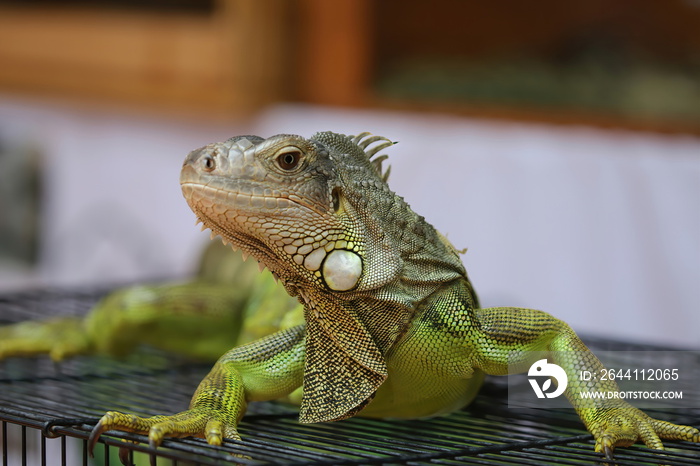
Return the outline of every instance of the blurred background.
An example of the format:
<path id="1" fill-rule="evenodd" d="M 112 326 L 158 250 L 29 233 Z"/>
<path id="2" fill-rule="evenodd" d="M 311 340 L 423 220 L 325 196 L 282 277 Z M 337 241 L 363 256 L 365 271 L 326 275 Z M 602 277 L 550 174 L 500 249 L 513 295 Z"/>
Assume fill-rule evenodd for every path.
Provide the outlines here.
<path id="1" fill-rule="evenodd" d="M 700 349 L 700 3 L 696 0 L 475 1 L 467 0 L 160 0 L 22 1 L 0 0 L 0 291 L 51 286 L 86 286 L 183 277 L 190 273 L 209 234 L 201 233 L 180 193 L 178 178 L 183 157 L 192 149 L 239 134 L 297 133 L 306 136 L 325 129 L 348 134 L 367 130 L 401 142 L 391 149 L 392 187 L 465 253 L 464 260 L 484 306 L 521 306 L 543 309 L 568 322 L 579 333 Z"/>

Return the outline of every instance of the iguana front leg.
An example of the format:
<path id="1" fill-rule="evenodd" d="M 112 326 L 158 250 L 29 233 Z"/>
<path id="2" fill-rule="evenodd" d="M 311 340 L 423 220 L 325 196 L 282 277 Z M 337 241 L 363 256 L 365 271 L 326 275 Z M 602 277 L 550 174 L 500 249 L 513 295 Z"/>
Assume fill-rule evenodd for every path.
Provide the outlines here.
<path id="1" fill-rule="evenodd" d="M 145 418 L 117 412 L 107 412 L 92 431 L 89 442 L 91 450 L 102 433 L 114 429 L 148 435 L 151 446 L 157 446 L 167 437 L 182 437 L 193 436 L 205 438 L 209 444 L 220 445 L 224 438 L 240 439 L 237 430 L 237 424 L 245 412 L 248 402 L 269 400 L 284 397 L 302 385 L 304 366 L 305 324 L 273 334 L 249 344 L 232 349 L 219 359 L 208 375 L 202 380 L 191 401 L 189 409 L 174 415 Z"/>
<path id="2" fill-rule="evenodd" d="M 565 394 L 596 441 L 595 450 L 611 458 L 614 447 L 631 445 L 641 440 L 650 448 L 663 450 L 661 439 L 682 440 L 700 443 L 700 432 L 693 427 L 677 425 L 654 419 L 621 399 L 582 399 L 577 395 L 584 391 L 620 391 L 617 385 L 613 380 L 597 381 L 582 381 L 578 375 L 581 370 L 600 373 L 604 368 L 601 362 L 584 344 L 567 324 L 541 311 L 516 308 L 490 308 L 473 310 L 479 334 L 472 339 L 475 343 L 475 365 L 489 374 L 504 375 L 517 366 L 521 373 L 537 360 L 536 352 L 547 351 L 551 354 L 552 362 L 564 368 L 569 381 Z"/>

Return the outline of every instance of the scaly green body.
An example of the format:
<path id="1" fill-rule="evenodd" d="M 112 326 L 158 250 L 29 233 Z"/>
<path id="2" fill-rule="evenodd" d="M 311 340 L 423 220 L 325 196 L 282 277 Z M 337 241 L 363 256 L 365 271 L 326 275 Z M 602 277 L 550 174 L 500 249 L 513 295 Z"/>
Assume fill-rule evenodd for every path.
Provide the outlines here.
<path id="1" fill-rule="evenodd" d="M 388 187 L 378 151 L 391 145 L 386 139 L 365 134 L 353 137 L 321 132 L 308 139 L 284 134 L 265 139 L 245 135 L 190 152 L 182 168 L 181 185 L 188 204 L 207 228 L 266 267 L 303 306 L 304 322 L 229 351 L 221 357 L 193 395 L 190 409 L 176 415 L 141 418 L 114 412 L 107 413 L 93 431 L 92 442 L 105 430 L 116 429 L 145 433 L 156 446 L 166 437 L 200 436 L 217 445 L 225 438 L 239 438 L 236 427 L 249 401 L 274 399 L 287 396 L 300 401 L 300 422 L 334 421 L 355 415 L 408 418 L 441 414 L 463 407 L 474 398 L 485 374 L 501 375 L 526 371 L 537 359 L 537 351 L 543 351 L 570 376 L 565 393 L 596 440 L 596 449 L 610 456 L 615 446 L 627 446 L 639 440 L 654 448 L 663 448 L 660 438 L 700 441 L 699 430 L 655 420 L 620 400 L 582 400 L 574 396 L 581 390 L 618 391 L 613 381 L 579 381 L 578 370 L 601 371 L 601 363 L 566 324 L 541 311 L 512 308 L 480 308 L 458 253 L 451 244 Z M 268 312 L 264 305 L 256 312 Z"/>

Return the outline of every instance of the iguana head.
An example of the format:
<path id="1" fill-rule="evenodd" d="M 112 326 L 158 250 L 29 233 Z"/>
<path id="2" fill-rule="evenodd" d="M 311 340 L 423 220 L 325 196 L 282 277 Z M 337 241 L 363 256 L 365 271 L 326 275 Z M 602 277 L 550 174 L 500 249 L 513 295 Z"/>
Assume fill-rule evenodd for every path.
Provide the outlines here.
<path id="1" fill-rule="evenodd" d="M 285 282 L 301 287 L 316 286 L 332 292 L 367 291 L 380 288 L 398 277 L 406 259 L 417 249 L 425 249 L 425 243 L 431 241 L 432 228 L 410 210 L 403 200 L 390 191 L 381 168 L 382 157 L 372 158 L 379 150 L 393 144 L 385 138 L 363 135 L 353 138 L 331 133 L 319 133 L 308 139 L 293 135 L 279 135 L 264 139 L 254 136 L 238 136 L 221 143 L 210 144 L 190 153 L 185 161 L 181 176 L 182 189 L 189 205 L 203 223 L 226 241 L 255 257 Z"/>
<path id="2" fill-rule="evenodd" d="M 348 236 L 343 233 L 342 220 L 335 212 L 339 202 L 338 192 L 333 190 L 334 169 L 326 150 L 298 136 L 280 135 L 265 140 L 255 136 L 243 136 L 232 138 L 222 143 L 211 144 L 190 153 L 185 161 L 181 175 L 181 185 L 187 202 L 204 225 L 246 254 L 252 255 L 285 281 L 294 280 L 304 277 L 308 280 L 323 278 L 322 262 Z"/>

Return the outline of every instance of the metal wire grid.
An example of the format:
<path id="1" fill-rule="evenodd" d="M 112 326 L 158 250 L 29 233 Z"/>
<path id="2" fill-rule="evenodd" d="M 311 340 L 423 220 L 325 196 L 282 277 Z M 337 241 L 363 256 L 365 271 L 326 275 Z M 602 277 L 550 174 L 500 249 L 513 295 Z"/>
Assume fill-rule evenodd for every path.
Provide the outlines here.
<path id="1" fill-rule="evenodd" d="M 111 433 L 102 437 L 107 449 L 98 451 L 103 464 L 118 464 L 115 451 L 126 446 L 131 450 L 132 460 L 139 462 L 139 452 L 168 459 L 174 464 L 218 465 L 223 464 L 344 464 L 351 465 L 374 464 L 589 464 L 599 462 L 602 458 L 593 452 L 593 440 L 572 410 L 509 409 L 506 405 L 507 389 L 503 379 L 490 379 L 475 402 L 465 410 L 434 419 L 407 421 L 389 421 L 355 418 L 336 423 L 303 425 L 296 422 L 296 410 L 281 403 L 253 403 L 240 426 L 244 442 L 227 442 L 221 447 L 213 447 L 198 439 L 168 440 L 155 452 L 144 443 L 124 444 L 121 439 L 144 441 L 145 437 L 123 433 Z M 81 357 L 59 364 L 52 363 L 46 358 L 11 359 L 0 363 L 0 418 L 2 430 L 3 466 L 17 464 L 89 464 L 86 448 L 86 438 L 99 417 L 107 410 L 121 410 L 144 415 L 171 413 L 185 408 L 197 384 L 210 368 L 208 364 L 196 364 L 152 350 L 143 350 L 121 362 L 97 357 Z M 0 318 L 9 322 L 59 313 L 80 314 L 85 312 L 105 290 L 62 291 L 54 290 L 0 296 Z M 666 442 L 667 451 L 662 457 L 640 445 L 618 450 L 615 463 L 621 465 L 655 464 L 700 465 L 700 445 Z M 699 425 L 700 409 L 696 410 L 653 412 L 656 417 L 684 424 Z M 631 350 L 650 349 L 646 346 L 588 339 L 591 347 L 608 350 Z M 700 370 L 695 370 L 696 382 L 700 382 Z"/>

